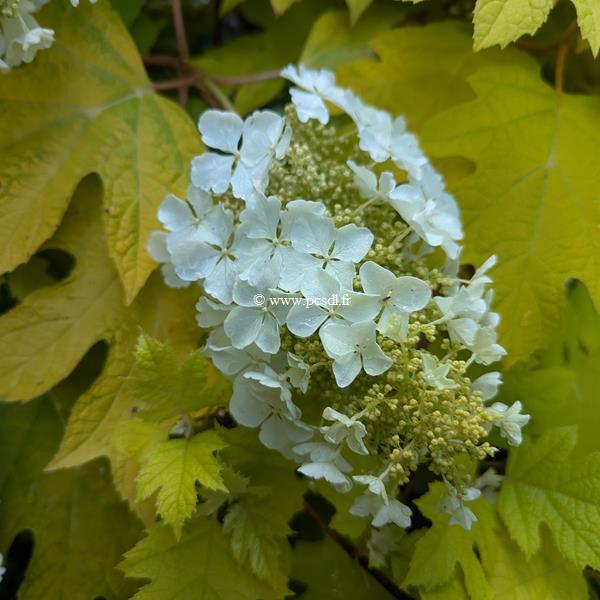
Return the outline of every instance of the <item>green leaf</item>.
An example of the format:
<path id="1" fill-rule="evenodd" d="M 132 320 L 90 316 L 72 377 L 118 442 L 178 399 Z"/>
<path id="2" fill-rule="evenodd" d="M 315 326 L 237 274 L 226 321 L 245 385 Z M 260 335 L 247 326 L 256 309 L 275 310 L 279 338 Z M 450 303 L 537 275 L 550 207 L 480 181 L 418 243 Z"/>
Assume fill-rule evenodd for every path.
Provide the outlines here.
<path id="1" fill-rule="evenodd" d="M 350 15 L 351 24 L 354 25 L 358 21 L 360 17 L 367 8 L 372 4 L 373 0 L 346 0 L 346 4 L 347 4 Z"/>
<path id="2" fill-rule="evenodd" d="M 167 19 L 162 19 L 152 18 L 145 14 L 140 14 L 136 20 L 130 25 L 130 34 L 140 54 L 149 54 L 161 33 L 168 23 Z"/>
<path id="3" fill-rule="evenodd" d="M 337 72 L 339 83 L 351 88 L 366 101 L 407 117 L 410 128 L 418 131 L 428 118 L 445 108 L 472 98 L 473 92 L 466 78 L 482 65 L 499 64 L 514 64 L 522 60 L 519 52 L 511 50 L 504 51 L 494 50 L 476 54 L 472 53 L 470 27 L 454 20 L 417 27 L 402 27 L 380 34 L 371 41 L 372 57 L 354 61 L 339 68 Z"/>
<path id="4" fill-rule="evenodd" d="M 133 23 L 140 13 L 145 1 L 146 0 L 111 0 L 111 5 L 118 13 L 125 25 L 129 26 Z"/>
<path id="5" fill-rule="evenodd" d="M 392 598 L 389 592 L 354 560 L 338 545 L 327 536 L 324 540 L 317 542 L 298 541 L 294 546 L 292 576 L 306 585 L 307 589 L 303 592 L 302 597 L 306 600 L 321 600 L 326 589 L 328 600 L 387 600 Z"/>
<path id="6" fill-rule="evenodd" d="M 225 380 L 215 376 L 208 360 L 200 349 L 194 351 L 181 360 L 170 345 L 143 334 L 138 341 L 135 354 L 136 360 L 136 371 L 131 381 L 133 394 L 145 403 L 141 415 L 150 420 L 160 421 L 176 415 L 194 411 L 226 401 L 229 390 L 227 385 L 215 386 L 215 381 L 219 384 Z"/>
<path id="7" fill-rule="evenodd" d="M 584 286 L 579 283 L 570 288 L 567 295 L 567 305 L 553 340 L 546 348 L 535 353 L 530 360 L 516 364 L 504 376 L 504 384 L 501 389 L 500 401 L 511 402 L 518 398 L 523 401 L 526 410 L 533 418 L 527 429 L 530 435 L 538 435 L 553 427 L 577 425 L 578 430 L 576 452 L 582 456 L 600 448 L 598 433 L 600 426 L 600 411 L 598 407 L 597 375 L 600 371 L 600 318 Z"/>
<path id="8" fill-rule="evenodd" d="M 287 584 L 291 561 L 291 550 L 286 537 L 292 533 L 288 523 L 292 515 L 282 511 L 276 495 L 271 494 L 273 488 L 250 488 L 239 496 L 236 502 L 229 508 L 224 521 L 224 532 L 231 535 L 231 544 L 234 556 L 240 563 L 249 565 L 252 571 L 261 579 L 267 582 L 283 597 L 288 593 Z M 275 480 L 273 487 L 278 484 Z"/>
<path id="9" fill-rule="evenodd" d="M 271 4 L 274 12 L 278 15 L 281 15 L 289 9 L 294 3 L 299 0 L 271 0 Z"/>
<path id="10" fill-rule="evenodd" d="M 600 138 L 600 115 L 595 98 L 558 94 L 540 79 L 537 63 L 524 67 L 499 67 L 482 69 L 469 78 L 477 98 L 441 113 L 429 121 L 423 135 L 427 149 L 436 156 L 461 156 L 475 162 L 476 170 L 451 187 L 461 206 L 466 229 L 465 260 L 477 265 L 496 252 L 500 261 L 493 273 L 496 300 L 495 307 L 501 315 L 500 341 L 508 350 L 508 360 L 515 361 L 547 343 L 564 303 L 563 285 L 569 277 L 578 277 L 588 285 L 593 299 L 600 300 L 600 239 L 597 229 L 600 218 L 600 204 L 597 200 L 600 176 L 594 157 Z"/>
<path id="11" fill-rule="evenodd" d="M 503 47 L 525 34 L 533 35 L 546 20 L 554 4 L 553 0 L 506 0 L 502 2 L 495 0 L 477 0 L 474 13 L 474 46 L 477 50 L 497 44 Z"/>
<path id="12" fill-rule="evenodd" d="M 286 538 L 290 532 L 289 523 L 293 516 L 302 509 L 303 495 L 306 490 L 305 482 L 295 474 L 295 465 L 276 452 L 267 448 L 259 441 L 256 431 L 239 427 L 231 430 L 223 429 L 221 433 L 228 445 L 221 454 L 221 459 L 234 469 L 239 480 L 240 474 L 249 484 L 242 490 L 237 491 L 232 488 L 231 504 L 225 518 L 225 531 L 231 534 L 232 549 L 237 559 L 266 581 L 283 597 L 286 593 L 287 581 L 290 569 L 290 549 Z"/>
<path id="13" fill-rule="evenodd" d="M 41 53 L 28 69 L 15 69 L 3 77 L 0 95 L 0 129 L 3 133 L 0 155 L 0 179 L 3 183 L 3 210 L 0 219 L 0 233 L 6 245 L 0 261 L 0 272 L 8 271 L 27 260 L 59 225 L 75 187 L 86 174 L 99 172 L 104 184 L 104 216 L 109 250 L 123 283 L 127 302 L 132 301 L 155 265 L 145 248 L 150 231 L 157 226 L 156 208 L 166 193 L 185 191 L 190 158 L 200 150 L 199 138 L 186 114 L 170 101 L 153 93 L 136 49 L 119 18 L 106 1 L 92 6 L 85 2 L 75 9 L 64 2 L 51 2 L 39 14 L 40 23 L 55 30 L 56 42 L 48 52 Z"/>
<path id="14" fill-rule="evenodd" d="M 230 430 L 224 429 L 220 432 L 227 445 L 222 454 L 222 460 L 248 479 L 252 487 L 268 489 L 273 503 L 279 508 L 272 518 L 282 522 L 288 522 L 294 514 L 302 508 L 302 498 L 306 490 L 306 482 L 296 474 L 296 465 L 283 457 L 280 453 L 265 447 L 259 440 L 256 430 L 237 427 Z"/>
<path id="15" fill-rule="evenodd" d="M 226 489 L 221 474 L 222 465 L 214 454 L 226 446 L 215 431 L 204 431 L 189 438 L 168 439 L 152 445 L 141 457 L 141 468 L 137 479 L 138 491 L 138 500 L 143 500 L 151 496 L 154 492 L 158 491 L 156 506 L 165 523 L 172 525 L 178 539 L 184 521 L 189 518 L 196 508 L 197 500 L 196 482 L 210 490 Z"/>
<path id="16" fill-rule="evenodd" d="M 507 467 L 506 480 L 501 491 L 499 506 L 500 512 L 512 536 L 528 557 L 540 548 L 540 526 L 543 522 L 549 529 L 559 552 L 581 570 L 588 564 L 597 570 L 600 566 L 600 540 L 597 533 L 600 527 L 600 452 L 593 453 L 584 458 L 571 456 L 576 443 L 576 429 L 572 427 L 549 430 L 535 443 L 528 440 L 521 446 L 511 452 Z"/>
<path id="17" fill-rule="evenodd" d="M 279 598 L 267 586 L 248 571 L 238 565 L 216 519 L 196 518 L 187 525 L 179 542 L 169 527 L 158 525 L 149 530 L 146 537 L 127 553 L 120 567 L 128 577 L 142 578 L 152 580 L 134 596 L 134 600 L 225 600 L 275 600 Z"/>
<path id="18" fill-rule="evenodd" d="M 352 26 L 345 11 L 328 11 L 319 16 L 314 22 L 307 39 L 299 62 L 309 67 L 327 68 L 332 69 L 339 66 L 371 55 L 370 41 L 378 35 L 390 29 L 403 17 L 394 7 L 384 6 L 376 6 L 367 13 L 356 26 Z"/>
<path id="19" fill-rule="evenodd" d="M 34 540 L 33 554 L 18 596 L 28 600 L 63 600 L 67 598 L 105 598 L 109 600 L 120 600 L 133 593 L 135 586 L 125 581 L 115 567 L 123 552 L 137 540 L 141 532 L 140 524 L 119 500 L 112 487 L 109 470 L 103 461 L 95 461 L 85 467 L 47 474 L 42 471 L 56 448 L 62 432 L 62 418 L 47 397 L 22 406 L 16 404 L 0 405 L 0 449 L 3 459 L 0 465 L 0 550 L 5 554 L 15 535 L 24 529 L 32 530 Z"/>

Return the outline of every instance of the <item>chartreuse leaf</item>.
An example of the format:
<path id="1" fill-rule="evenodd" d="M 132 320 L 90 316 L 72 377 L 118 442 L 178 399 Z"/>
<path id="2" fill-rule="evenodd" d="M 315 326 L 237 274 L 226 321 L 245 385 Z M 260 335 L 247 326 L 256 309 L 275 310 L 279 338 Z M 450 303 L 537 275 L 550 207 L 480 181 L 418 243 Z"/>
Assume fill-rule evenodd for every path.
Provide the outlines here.
<path id="1" fill-rule="evenodd" d="M 0 549 L 5 555 L 15 535 L 23 530 L 31 530 L 34 542 L 33 553 L 18 594 L 20 598 L 31 600 L 64 600 L 68 598 L 105 598 L 109 600 L 121 600 L 133 593 L 135 586 L 125 580 L 115 568 L 123 553 L 141 535 L 141 526 L 118 498 L 112 487 L 109 470 L 104 462 L 96 461 L 84 467 L 53 473 L 44 473 L 43 469 L 55 450 L 63 430 L 62 418 L 48 398 L 42 398 L 23 406 L 15 404 L 0 404 L 0 451 L 3 458 L 0 464 Z"/>
<path id="2" fill-rule="evenodd" d="M 595 309 L 584 285 L 577 283 L 568 290 L 566 307 L 555 337 L 546 348 L 535 353 L 528 361 L 519 363 L 505 373 L 500 400 L 507 402 L 518 398 L 524 403 L 525 411 L 532 414 L 533 418 L 527 429 L 531 435 L 540 434 L 553 427 L 577 425 L 577 443 L 576 452 L 581 456 L 600 449 L 598 434 L 600 427 L 600 412 L 598 408 L 598 388 L 597 375 L 600 371 L 600 316 Z"/>
<path id="3" fill-rule="evenodd" d="M 583 38 L 588 41 L 594 55 L 597 55 L 600 45 L 600 5 L 593 0 L 572 0 L 576 8 L 577 14 L 578 24 Z"/>
<path id="4" fill-rule="evenodd" d="M 553 0 L 478 0 L 475 7 L 474 16 L 474 46 L 477 50 L 497 44 L 503 47 L 525 34 L 533 35 L 546 20 L 553 5 Z"/>
<path id="5" fill-rule="evenodd" d="M 326 592 L 328 600 L 388 600 L 393 597 L 389 592 L 330 538 L 326 538 L 317 542 L 299 541 L 294 545 L 292 574 L 293 578 L 300 581 L 307 586 L 301 597 L 307 600 L 321 600 Z"/>
<path id="6" fill-rule="evenodd" d="M 485 53 L 473 54 L 470 27 L 455 20 L 416 27 L 412 26 L 397 28 L 377 35 L 371 42 L 372 56 L 343 65 L 337 71 L 338 80 L 340 84 L 351 88 L 366 101 L 387 109 L 393 113 L 406 115 L 411 130 L 418 131 L 428 118 L 445 108 L 472 98 L 473 92 L 466 78 L 482 65 L 499 64 L 513 64 L 521 61 L 521 54 L 514 50 L 491 50 Z"/>
<path id="7" fill-rule="evenodd" d="M 473 551 L 474 543 L 473 534 L 458 526 L 449 525 L 449 515 L 437 513 L 436 505 L 444 490 L 442 484 L 434 484 L 431 492 L 417 502 L 419 507 L 433 522 L 432 526 L 416 543 L 415 549 L 406 578 L 403 583 L 407 586 L 413 586 L 430 590 L 447 583 L 453 578 L 459 565 L 469 594 L 472 598 L 485 598 L 491 593 L 481 564 Z"/>
<path id="8" fill-rule="evenodd" d="M 595 452 L 583 458 L 572 454 L 576 444 L 576 427 L 550 429 L 535 442 L 526 440 L 523 445 L 511 452 L 507 467 L 506 480 L 502 488 L 499 504 L 500 512 L 511 534 L 528 557 L 534 554 L 540 546 L 540 526 L 543 522 L 550 531 L 560 553 L 580 569 L 588 565 L 596 569 L 600 568 L 600 539 L 597 534 L 600 527 L 600 452 Z"/>
<path id="9" fill-rule="evenodd" d="M 70 373 L 90 347 L 116 330 L 125 313 L 122 288 L 110 259 L 106 253 L 106 245 L 101 220 L 100 185 L 91 177 L 82 184 L 60 230 L 47 246 L 61 249 L 77 256 L 76 265 L 66 279 L 54 285 L 40 289 L 26 296 L 23 302 L 0 317 L 0 336 L 6 348 L 11 348 L 11 353 L 4 353 L 0 364 L 0 394 L 7 401 L 29 400 L 47 391 Z"/>
<path id="10" fill-rule="evenodd" d="M 600 172 L 596 167 L 595 153 L 600 141 L 600 115 L 595 98 L 558 94 L 541 80 L 537 63 L 526 66 L 499 67 L 482 69 L 468 78 L 478 98 L 452 108 L 432 118 L 422 134 L 426 147 L 437 156 L 462 156 L 477 163 L 475 171 L 451 187 L 460 204 L 466 229 L 465 260 L 478 264 L 495 252 L 500 260 L 493 273 L 496 296 L 495 307 L 503 318 L 499 328 L 501 343 L 508 349 L 508 359 L 514 362 L 548 343 L 564 302 L 563 286 L 568 277 L 578 277 L 585 282 L 594 301 L 600 300 L 600 240 L 597 225 L 600 221 L 600 207 L 597 191 L 600 186 Z"/>
<path id="11" fill-rule="evenodd" d="M 470 504 L 478 519 L 469 532 L 456 525 L 449 525 L 447 515 L 440 515 L 435 508 L 442 490 L 442 484 L 434 484 L 430 492 L 418 501 L 419 507 L 434 523 L 417 542 L 404 585 L 417 586 L 420 595 L 428 600 L 446 598 L 481 600 L 500 600 L 509 596 L 521 600 L 536 600 L 540 598 L 552 598 L 556 600 L 585 600 L 587 593 L 585 581 L 578 569 L 563 560 L 548 538 L 544 536 L 540 547 L 536 553 L 527 558 L 514 543 L 500 520 L 495 506 L 483 498 Z"/>
<path id="12" fill-rule="evenodd" d="M 77 256 L 75 267 L 65 280 L 32 293 L 19 305 L 0 318 L 0 336 L 14 351 L 5 354 L 0 362 L 0 392 L 7 400 L 27 400 L 50 389 L 69 374 L 87 351 L 97 340 L 106 339 L 109 343 L 108 355 L 100 376 L 73 406 L 62 442 L 50 466 L 54 469 L 77 466 L 100 456 L 107 456 L 111 459 L 116 486 L 121 494 L 135 506 L 135 489 L 133 485 L 138 466 L 134 460 L 116 451 L 111 440 L 118 424 L 128 420 L 137 402 L 130 392 L 128 382 L 133 370 L 135 346 L 140 327 L 159 338 L 167 340 L 180 351 L 196 347 L 198 335 L 193 316 L 194 292 L 166 289 L 157 273 L 130 307 L 125 307 L 122 289 L 118 276 L 106 251 L 106 242 L 101 220 L 100 187 L 96 180 L 88 178 L 80 186 L 62 225 L 56 235 L 47 243 L 47 247 L 59 248 Z"/>
<path id="13" fill-rule="evenodd" d="M 134 597 L 134 600 L 235 600 L 275 600 L 279 598 L 268 586 L 238 564 L 231 552 L 228 540 L 224 537 L 221 527 L 215 519 L 200 516 L 195 518 L 186 525 L 180 540 L 176 539 L 170 527 L 158 524 L 149 530 L 146 537 L 127 553 L 120 567 L 128 577 L 147 579 L 151 582 L 143 586 Z"/>
<path id="14" fill-rule="evenodd" d="M 546 20 L 555 3 L 551 0 L 477 0 L 474 13 L 474 45 L 477 50 L 497 44 L 504 46 L 525 34 L 534 34 Z M 600 5 L 593 0 L 572 0 L 577 12 L 578 22 L 583 38 L 588 40 L 594 54 L 597 54 L 600 44 Z"/>
<path id="15" fill-rule="evenodd" d="M 203 431 L 191 437 L 169 439 L 165 439 L 151 445 L 140 457 L 141 468 L 137 478 L 138 500 L 143 501 L 158 490 L 156 505 L 157 511 L 166 523 L 173 526 L 176 537 L 180 537 L 182 524 L 195 510 L 197 502 L 196 482 L 210 490 L 226 489 L 220 473 L 222 466 L 214 454 L 226 446 L 215 431 Z"/>
<path id="16" fill-rule="evenodd" d="M 153 93 L 137 51 L 120 19 L 105 1 L 92 6 L 85 2 L 76 9 L 64 2 L 51 2 L 40 12 L 40 22 L 55 30 L 56 42 L 50 51 L 40 54 L 28 69 L 16 69 L 3 77 L 0 95 L 0 129 L 2 133 L 0 152 L 0 180 L 3 184 L 3 208 L 0 218 L 0 234 L 5 243 L 0 262 L 0 273 L 10 270 L 29 258 L 56 229 L 62 218 L 74 189 L 83 176 L 92 172 L 100 173 L 104 186 L 105 221 L 109 252 L 115 263 L 124 287 L 127 303 L 131 302 L 155 265 L 144 249 L 150 232 L 157 226 L 157 206 L 168 191 L 184 192 L 190 158 L 199 151 L 199 142 L 192 123 L 181 109 L 170 101 Z M 95 293 L 105 290 L 99 284 Z"/>
<path id="17" fill-rule="evenodd" d="M 172 345 L 142 334 L 138 341 L 135 353 L 136 370 L 131 382 L 133 395 L 143 404 L 142 416 L 149 420 L 161 421 L 174 415 L 199 410 L 208 406 L 226 403 L 230 394 L 224 379 L 216 377 L 208 359 L 204 356 L 201 349 L 195 350 L 180 361 Z"/>

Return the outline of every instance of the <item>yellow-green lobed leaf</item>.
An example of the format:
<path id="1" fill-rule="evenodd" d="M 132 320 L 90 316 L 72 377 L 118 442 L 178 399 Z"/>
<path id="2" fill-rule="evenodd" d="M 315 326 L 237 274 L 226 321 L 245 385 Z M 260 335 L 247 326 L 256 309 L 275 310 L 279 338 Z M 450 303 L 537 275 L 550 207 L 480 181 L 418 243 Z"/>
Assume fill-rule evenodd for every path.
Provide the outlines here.
<path id="1" fill-rule="evenodd" d="M 277 600 L 281 599 L 266 584 L 238 565 L 217 521 L 213 518 L 197 517 L 187 525 L 179 542 L 169 527 L 160 524 L 147 531 L 147 536 L 125 555 L 125 559 L 120 566 L 128 577 L 143 578 L 151 581 L 134 596 L 133 600 L 224 600 Z"/>
<path id="2" fill-rule="evenodd" d="M 475 162 L 476 170 L 451 187 L 461 207 L 466 230 L 464 260 L 477 264 L 496 253 L 500 261 L 492 273 L 496 295 L 495 307 L 503 318 L 499 328 L 501 343 L 508 349 L 508 361 L 517 361 L 547 343 L 564 304 L 564 285 L 569 277 L 576 277 L 585 282 L 594 301 L 600 301 L 600 204 L 599 200 L 600 172 L 597 167 L 596 150 L 600 143 L 600 112 L 595 98 L 558 94 L 541 79 L 536 63 L 528 66 L 490 67 L 480 70 L 468 78 L 478 98 L 450 109 L 430 119 L 423 134 L 425 145 L 434 156 L 461 156 Z"/>
<path id="3" fill-rule="evenodd" d="M 165 523 L 172 525 L 178 539 L 183 524 L 195 510 L 197 502 L 196 482 L 211 490 L 226 489 L 220 473 L 223 466 L 214 455 L 226 445 L 215 431 L 204 431 L 190 438 L 167 439 L 152 445 L 140 458 L 141 468 L 137 479 L 138 493 L 138 500 L 144 500 L 158 490 L 156 506 Z"/>
<path id="4" fill-rule="evenodd" d="M 105 1 L 94 6 L 84 3 L 76 9 L 67 2 L 51 2 L 39 14 L 40 22 L 55 30 L 56 41 L 52 48 L 40 54 L 32 64 L 3 76 L 0 92 L 0 179 L 2 183 L 3 209 L 0 215 L 0 228 L 5 250 L 0 257 L 0 272 L 8 271 L 27 260 L 58 226 L 79 181 L 88 173 L 99 172 L 104 184 L 105 223 L 109 249 L 123 283 L 127 302 L 131 302 L 155 265 L 144 249 L 150 232 L 157 226 L 157 206 L 168 191 L 184 191 L 190 158 L 200 149 L 199 138 L 186 114 L 169 100 L 153 93 L 134 45 L 117 15 Z"/>

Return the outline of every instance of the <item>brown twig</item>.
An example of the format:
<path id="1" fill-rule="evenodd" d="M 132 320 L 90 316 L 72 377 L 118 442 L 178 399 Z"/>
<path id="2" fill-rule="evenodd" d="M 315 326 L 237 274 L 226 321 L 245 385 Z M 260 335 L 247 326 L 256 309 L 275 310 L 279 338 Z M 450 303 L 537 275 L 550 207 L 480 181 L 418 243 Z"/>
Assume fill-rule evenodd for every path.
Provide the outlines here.
<path id="1" fill-rule="evenodd" d="M 172 0 L 172 9 L 174 25 L 176 36 L 180 62 L 184 66 L 188 64 L 190 58 L 183 15 L 181 0 Z"/>
<path id="2" fill-rule="evenodd" d="M 556 62 L 554 86 L 557 93 L 562 93 L 563 90 L 564 74 L 566 59 L 569 52 L 569 46 L 572 35 L 577 31 L 578 24 L 577 23 L 577 19 L 573 19 L 562 35 L 559 43 Z"/>
<path id="3" fill-rule="evenodd" d="M 564 69 L 569 48 L 567 43 L 562 43 L 558 49 L 555 70 L 554 86 L 557 93 L 562 93 L 563 91 Z"/>
<path id="4" fill-rule="evenodd" d="M 349 540 L 333 529 L 328 526 L 328 525 L 314 508 L 306 501 L 304 503 L 304 512 L 316 523 L 323 533 L 329 537 L 345 551 L 351 559 L 355 561 L 394 597 L 398 600 L 413 600 L 412 597 L 400 589 L 388 575 L 379 569 L 370 567 L 368 563 L 368 558 L 360 554 L 358 550 Z"/>
<path id="5" fill-rule="evenodd" d="M 194 85 L 198 83 L 199 79 L 199 74 L 194 72 L 179 78 L 158 82 L 153 83 L 153 88 L 156 90 L 165 90 L 180 89 Z"/>
<path id="6" fill-rule="evenodd" d="M 179 58 L 175 56 L 165 55 L 145 55 L 142 57 L 144 63 L 148 65 L 165 66 L 173 67 L 178 69 L 181 67 L 180 63 Z"/>

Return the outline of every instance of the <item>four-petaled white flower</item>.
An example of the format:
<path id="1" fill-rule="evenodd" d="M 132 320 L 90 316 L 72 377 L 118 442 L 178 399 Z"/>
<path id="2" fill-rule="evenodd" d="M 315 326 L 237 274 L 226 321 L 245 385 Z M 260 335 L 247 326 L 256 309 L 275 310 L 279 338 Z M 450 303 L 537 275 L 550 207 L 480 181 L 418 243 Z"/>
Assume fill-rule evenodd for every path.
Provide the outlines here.
<path id="1" fill-rule="evenodd" d="M 362 264 L 359 272 L 362 286 L 365 293 L 362 297 L 355 293 L 351 293 L 351 304 L 363 306 L 365 313 L 365 319 L 373 319 L 382 311 L 376 328 L 384 335 L 398 341 L 405 340 L 407 333 L 410 314 L 423 308 L 427 305 L 431 297 L 431 289 L 427 283 L 412 276 L 402 276 L 398 277 L 390 271 L 371 261 Z"/>
<path id="2" fill-rule="evenodd" d="M 499 386 L 502 384 L 502 377 L 500 372 L 493 371 L 495 372 L 488 372 L 474 380 L 471 385 L 471 390 L 480 392 L 484 402 L 488 401 L 497 395 Z"/>
<path id="3" fill-rule="evenodd" d="M 344 388 L 351 384 L 363 368 L 368 375 L 378 375 L 388 370 L 392 364 L 392 360 L 384 353 L 376 341 L 376 327 L 373 322 L 367 321 L 350 324 L 342 323 L 328 323 L 318 331 L 324 348 L 329 357 L 334 359 L 333 372 L 338 386 Z"/>
<path id="4" fill-rule="evenodd" d="M 457 387 L 457 383 L 453 380 L 447 377 L 447 375 L 450 369 L 450 365 L 446 364 L 441 364 L 435 359 L 433 355 L 423 352 L 421 355 L 423 366 L 422 376 L 426 384 L 431 387 L 441 390 L 452 389 Z"/>
<path id="5" fill-rule="evenodd" d="M 269 364 L 271 356 L 258 348 L 255 344 L 251 344 L 242 349 L 235 348 L 229 338 L 226 334 L 222 326 L 213 330 L 208 337 L 205 347 L 205 354 L 212 360 L 214 364 L 221 372 L 227 376 L 233 376 L 241 372 L 249 370 L 257 370 Z"/>
<path id="6" fill-rule="evenodd" d="M 340 284 L 339 280 L 322 269 L 314 267 L 302 280 L 300 290 L 306 301 L 292 306 L 287 316 L 287 325 L 290 332 L 302 338 L 309 337 L 320 327 L 330 322 L 338 322 L 345 318 L 351 321 L 357 321 L 364 320 L 362 312 L 358 306 L 350 303 L 344 305 L 344 299 L 350 299 L 347 289 Z"/>
<path id="7" fill-rule="evenodd" d="M 192 160 L 192 183 L 207 191 L 211 190 L 218 195 L 224 193 L 230 186 L 235 197 L 247 200 L 252 200 L 256 191 L 263 192 L 268 182 L 268 172 L 273 158 L 280 159 L 285 155 L 291 138 L 291 130 L 282 117 L 271 111 L 257 111 L 244 121 L 237 115 L 228 111 L 210 110 L 203 113 L 199 120 L 198 127 L 204 142 L 207 146 L 221 152 L 206 152 Z"/>
<path id="8" fill-rule="evenodd" d="M 351 472 L 352 468 L 350 464 L 341 456 L 340 448 L 332 444 L 324 442 L 306 442 L 295 447 L 294 452 L 300 457 L 308 457 L 308 461 L 303 463 L 298 469 L 298 472 L 314 479 L 322 479 L 327 481 L 333 485 L 339 492 L 344 493 L 348 492 L 352 486 L 351 481 L 346 473 Z"/>
<path id="9" fill-rule="evenodd" d="M 293 403 L 291 392 L 282 378 L 269 367 L 265 367 L 262 372 L 254 371 L 248 371 L 240 375 L 234 380 L 233 393 L 229 407 L 232 415 L 238 423 L 248 427 L 261 427 L 260 438 L 263 444 L 269 448 L 281 450 L 292 444 L 303 442 L 312 436 L 312 429 L 299 424 L 298 420 L 301 415 L 300 409 Z"/>
<path id="10" fill-rule="evenodd" d="M 468 508 L 464 506 L 464 502 L 474 500 L 480 497 L 481 493 L 479 489 L 473 487 L 469 487 L 459 490 L 446 481 L 447 490 L 438 503 L 437 510 L 440 512 L 450 514 L 449 524 L 457 524 L 467 531 L 471 529 L 473 523 L 477 521 L 476 515 Z"/>
<path id="11" fill-rule="evenodd" d="M 240 224 L 237 230 L 232 252 L 237 259 L 240 278 L 255 286 L 266 272 L 278 273 L 279 279 L 273 283 L 289 293 L 297 291 L 303 274 L 314 265 L 314 259 L 294 249 L 289 242 L 283 222 L 287 211 L 281 211 L 281 201 L 275 197 L 266 197 L 262 194 L 258 194 L 254 202 L 240 214 Z"/>
<path id="12" fill-rule="evenodd" d="M 388 202 L 390 192 L 396 188 L 396 183 L 393 174 L 388 171 L 382 172 L 378 179 L 374 172 L 369 169 L 350 160 L 346 163 L 351 168 L 355 175 L 354 182 L 361 196 L 372 202 L 383 203 Z"/>
<path id="13" fill-rule="evenodd" d="M 367 491 L 366 493 L 358 497 L 348 511 L 353 515 L 365 518 L 372 517 L 372 526 L 378 528 L 392 523 L 402 528 L 408 528 L 411 523 L 412 512 L 410 508 L 396 499 L 386 501 L 380 496 Z"/>
<path id="14" fill-rule="evenodd" d="M 353 480 L 368 487 L 368 491 L 372 494 L 380 497 L 386 504 L 389 501 L 386 488 L 386 483 L 388 479 L 389 466 L 379 476 L 367 475 L 359 475 L 353 476 Z"/>
<path id="15" fill-rule="evenodd" d="M 359 414 L 349 417 L 337 411 L 330 407 L 326 407 L 321 415 L 326 420 L 335 422 L 331 425 L 321 427 L 321 432 L 326 440 L 338 446 L 344 441 L 352 451 L 358 454 L 368 455 L 369 453 L 365 445 L 363 440 L 367 433 L 365 426 L 359 419 Z"/>
<path id="16" fill-rule="evenodd" d="M 167 241 L 168 233 L 164 231 L 152 231 L 147 244 L 146 248 L 152 259 L 161 264 L 161 272 L 166 285 L 173 288 L 184 288 L 189 287 L 191 282 L 181 279 L 176 272 L 169 252 L 167 246 Z"/>
<path id="17" fill-rule="evenodd" d="M 409 178 L 409 183 L 403 184 L 395 188 L 389 195 L 390 203 L 400 215 L 413 229 L 420 237 L 433 247 L 441 246 L 451 259 L 457 257 L 459 251 L 458 240 L 462 239 L 463 235 L 458 209 L 455 199 L 445 191 L 442 177 L 429 165 L 425 165 L 420 179 Z"/>
<path id="18" fill-rule="evenodd" d="M 305 122 L 314 118 L 325 124 L 329 121 L 329 113 L 325 101 L 338 105 L 343 104 L 344 92 L 335 85 L 335 77 L 331 71 L 323 70 L 310 70 L 301 65 L 297 67 L 291 64 L 281 71 L 281 76 L 297 85 L 290 90 L 290 94 L 300 121 Z"/>
<path id="19" fill-rule="evenodd" d="M 308 364 L 304 362 L 301 358 L 292 353 L 288 352 L 287 354 L 288 368 L 285 373 L 291 385 L 299 389 L 306 394 L 310 380 L 310 368 Z"/>
<path id="20" fill-rule="evenodd" d="M 510 407 L 503 403 L 499 402 L 494 403 L 487 409 L 487 413 L 493 418 L 493 424 L 499 427 L 501 436 L 507 439 L 508 443 L 513 446 L 517 446 L 521 444 L 522 440 L 522 429 L 530 420 L 530 415 L 525 414 L 521 414 L 522 406 L 521 401 L 515 401 Z"/>
<path id="21" fill-rule="evenodd" d="M 48 0 L 22 0 L 14 4 L 14 9 L 10 11 L 10 3 L 7 11 L 0 18 L 0 73 L 5 73 L 22 64 L 32 62 L 38 51 L 49 48 L 54 43 L 54 30 L 41 27 L 33 15 L 40 7 L 46 4 Z"/>
<path id="22" fill-rule="evenodd" d="M 374 237 L 368 228 L 349 224 L 337 229 L 331 218 L 325 215 L 307 214 L 304 219 L 296 219 L 289 227 L 289 234 L 293 248 L 299 252 L 305 254 L 313 267 L 320 267 L 337 278 L 339 282 L 347 288 L 351 288 L 355 272 L 354 264 L 362 260 L 371 247 Z"/>
<path id="23" fill-rule="evenodd" d="M 227 316 L 224 322 L 224 330 L 235 348 L 241 349 L 253 343 L 266 353 L 273 354 L 278 353 L 280 346 L 280 328 L 285 322 L 289 307 L 274 301 L 283 295 L 266 282 L 261 287 L 255 287 L 242 280 L 237 280 L 233 288 L 232 298 L 236 305 Z M 256 298 L 261 298 L 262 302 L 258 303 Z"/>

